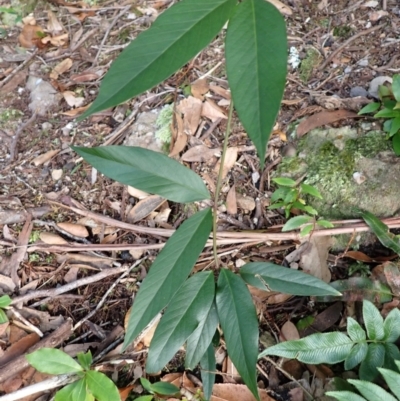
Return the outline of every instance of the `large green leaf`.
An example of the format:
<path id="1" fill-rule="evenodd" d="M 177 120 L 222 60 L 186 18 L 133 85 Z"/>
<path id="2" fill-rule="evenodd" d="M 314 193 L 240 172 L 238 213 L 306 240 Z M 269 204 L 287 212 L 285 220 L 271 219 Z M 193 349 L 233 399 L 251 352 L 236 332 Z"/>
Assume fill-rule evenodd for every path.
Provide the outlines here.
<path id="1" fill-rule="evenodd" d="M 229 270 L 224 268 L 220 272 L 217 285 L 216 300 L 217 310 L 220 322 L 224 335 L 228 354 L 243 380 L 255 397 L 259 399 L 257 388 L 256 375 L 256 367 L 258 348 L 258 322 L 254 305 L 250 294 L 243 280 Z"/>
<path id="2" fill-rule="evenodd" d="M 346 359 L 354 343 L 351 339 L 341 332 L 333 332 L 331 333 L 317 333 L 298 340 L 286 341 L 265 349 L 259 356 L 259 358 L 268 355 L 274 355 L 298 360 L 305 363 L 314 364 L 327 363 L 332 364 L 340 362 Z"/>
<path id="3" fill-rule="evenodd" d="M 233 100 L 240 119 L 249 136 L 255 145 L 260 158 L 261 168 L 264 164 L 264 160 L 267 143 L 280 107 L 286 80 L 287 62 L 287 44 L 285 22 L 279 11 L 271 4 L 263 0 L 245 0 L 237 6 L 235 12 L 228 25 L 226 40 L 226 67 Z"/>
<path id="4" fill-rule="evenodd" d="M 355 342 L 365 341 L 366 339 L 366 332 L 356 320 L 348 316 L 347 321 L 347 332 L 350 338 Z"/>
<path id="5" fill-rule="evenodd" d="M 199 325 L 196 329 L 190 336 L 187 341 L 186 350 L 185 367 L 188 369 L 194 369 L 194 368 L 208 349 L 211 342 L 215 333 L 218 323 L 218 317 L 215 304 L 213 304 L 210 309 L 208 314 L 206 318 L 201 321 Z"/>
<path id="6" fill-rule="evenodd" d="M 93 113 L 100 111 L 123 102 L 151 88 L 166 79 L 184 65 L 210 42 L 218 33 L 229 17 L 236 3 L 236 0 L 183 0 L 176 4 L 160 15 L 150 28 L 143 32 L 134 40 L 130 44 L 113 63 L 102 82 L 99 94 L 95 101 L 87 111 L 82 115 L 82 119 Z"/>
<path id="7" fill-rule="evenodd" d="M 386 391 L 381 387 L 373 383 L 363 380 L 359 380 L 349 379 L 348 381 L 357 388 L 358 391 L 366 398 L 370 401 L 397 401 L 396 398 Z"/>
<path id="8" fill-rule="evenodd" d="M 87 386 L 91 393 L 93 394 L 97 401 L 117 401 L 121 399 L 118 389 L 112 380 L 110 379 L 104 374 L 96 371 L 91 370 L 86 372 L 85 381 L 86 379 Z"/>
<path id="9" fill-rule="evenodd" d="M 41 372 L 55 375 L 59 374 L 76 373 L 82 372 L 83 370 L 82 366 L 78 363 L 66 353 L 58 349 L 52 348 L 42 348 L 30 354 L 26 355 L 28 362 L 36 369 Z"/>
<path id="10" fill-rule="evenodd" d="M 151 343 L 146 365 L 146 372 L 158 372 L 168 363 L 183 344 L 202 322 L 206 320 L 214 300 L 215 290 L 215 285 L 213 272 L 202 272 L 194 275 L 186 281 L 176 293 L 168 306 L 164 315 L 158 325 Z"/>
<path id="11" fill-rule="evenodd" d="M 360 364 L 365 357 L 366 357 L 368 350 L 368 346 L 366 342 L 362 342 L 354 345 L 349 354 L 346 358 L 345 361 L 345 370 L 348 371 L 352 370 L 355 367 Z"/>
<path id="12" fill-rule="evenodd" d="M 0 308 L 4 308 L 10 305 L 12 301 L 12 300 L 8 295 L 4 295 L 0 297 Z"/>
<path id="13" fill-rule="evenodd" d="M 393 76 L 392 87 L 393 94 L 397 102 L 400 102 L 400 75 L 398 74 L 396 74 Z"/>
<path id="14" fill-rule="evenodd" d="M 384 323 L 383 318 L 378 310 L 373 303 L 367 300 L 364 300 L 363 305 L 363 316 L 364 322 L 369 340 L 381 340 L 385 337 L 384 327 Z"/>
<path id="15" fill-rule="evenodd" d="M 210 343 L 200 362 L 201 370 L 201 375 L 203 387 L 203 395 L 205 400 L 209 400 L 212 394 L 212 390 L 215 380 L 215 370 L 216 364 L 215 353 L 213 345 Z"/>
<path id="16" fill-rule="evenodd" d="M 389 232 L 389 228 L 380 220 L 370 212 L 365 211 L 360 213 L 362 217 L 373 232 L 378 238 L 381 243 L 386 247 L 391 249 L 398 254 L 400 254 L 400 244 L 399 239 L 395 237 L 392 233 Z"/>
<path id="17" fill-rule="evenodd" d="M 328 284 L 317 278 L 303 272 L 287 268 L 267 262 L 251 262 L 243 266 L 240 270 L 240 275 L 248 284 L 263 290 L 275 291 L 295 295 L 303 296 L 332 295 L 337 296 L 342 295 Z"/>
<path id="18" fill-rule="evenodd" d="M 379 343 L 369 343 L 367 354 L 363 361 L 361 362 L 359 370 L 359 375 L 360 379 L 370 381 L 374 381 L 378 375 L 378 371 L 377 368 L 383 366 L 385 358 L 385 348 L 383 344 Z"/>
<path id="19" fill-rule="evenodd" d="M 383 327 L 384 331 L 384 340 L 387 342 L 395 342 L 400 336 L 400 313 L 399 309 L 395 308 L 389 312 L 389 313 L 386 318 L 385 318 Z"/>
<path id="20" fill-rule="evenodd" d="M 88 148 L 80 147 L 73 147 L 73 149 L 89 163 L 103 174 L 123 184 L 132 186 L 144 191 L 160 195 L 172 201 L 181 203 L 199 201 L 210 197 L 209 193 L 201 178 L 196 174 L 176 161 L 163 154 L 139 147 L 113 146 Z"/>
<path id="21" fill-rule="evenodd" d="M 325 393 L 328 396 L 333 397 L 340 401 L 367 401 L 366 399 L 355 393 L 348 391 L 330 391 Z"/>
<path id="22" fill-rule="evenodd" d="M 173 297 L 176 292 L 186 280 L 206 242 L 211 230 L 212 222 L 212 216 L 210 208 L 205 210 L 198 212 L 183 223 L 169 240 L 161 251 L 150 269 L 137 294 L 129 318 L 127 332 L 125 336 L 124 347 L 126 348 L 130 343 L 162 309 L 166 307 Z"/>
<path id="23" fill-rule="evenodd" d="M 86 383 L 85 379 L 81 379 L 67 385 L 57 392 L 55 396 L 55 401 L 84 401 L 93 400 L 93 396 L 87 391 L 86 387 Z"/>
<path id="24" fill-rule="evenodd" d="M 378 368 L 378 370 L 384 378 L 387 384 L 390 389 L 396 396 L 400 401 L 400 385 L 399 387 L 400 381 L 400 374 L 392 370 L 390 370 L 382 368 Z"/>

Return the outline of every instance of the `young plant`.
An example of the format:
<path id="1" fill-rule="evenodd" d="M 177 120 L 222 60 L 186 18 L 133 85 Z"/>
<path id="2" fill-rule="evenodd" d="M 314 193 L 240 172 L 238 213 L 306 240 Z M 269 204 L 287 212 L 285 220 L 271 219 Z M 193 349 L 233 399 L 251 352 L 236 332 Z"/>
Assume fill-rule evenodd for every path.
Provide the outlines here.
<path id="1" fill-rule="evenodd" d="M 383 127 L 384 131 L 388 134 L 388 138 L 392 138 L 393 149 L 396 155 L 400 157 L 400 75 L 397 74 L 393 76 L 392 84 L 388 86 L 380 85 L 378 91 L 379 98 L 382 102 L 376 102 L 370 103 L 361 109 L 358 114 L 361 115 L 375 112 L 379 110 L 374 116 L 376 118 L 383 118 L 387 119 L 384 123 Z"/>
<path id="2" fill-rule="evenodd" d="M 302 211 L 306 214 L 290 218 L 283 227 L 281 231 L 290 231 L 305 225 L 300 231 L 300 235 L 303 236 L 309 234 L 316 224 L 325 228 L 332 228 L 333 224 L 326 220 L 320 219 L 315 221 L 315 217 L 319 213 L 313 208 L 305 203 L 307 202 L 302 197 L 302 193 L 322 200 L 322 197 L 318 190 L 313 186 L 302 183 L 300 184 L 292 179 L 284 177 L 271 179 L 280 187 L 272 194 L 271 199 L 272 204 L 269 207 L 269 209 L 275 209 L 282 208 L 285 212 L 286 219 L 288 219 L 294 208 Z"/>
<path id="3" fill-rule="evenodd" d="M 8 295 L 4 295 L 0 297 L 0 324 L 2 324 L 8 322 L 8 318 L 4 310 L 6 308 L 10 305 L 12 301 L 10 297 Z"/>
<path id="4" fill-rule="evenodd" d="M 136 401 L 143 401 L 162 400 L 157 396 L 171 396 L 175 395 L 180 392 L 179 388 L 172 384 L 167 382 L 157 382 L 152 384 L 145 377 L 140 379 L 142 385 L 144 389 L 148 391 L 151 395 L 142 396 L 136 399 Z"/>
<path id="5" fill-rule="evenodd" d="M 121 400 L 118 389 L 112 380 L 102 373 L 90 369 L 92 362 L 92 356 L 90 350 L 86 354 L 78 353 L 77 357 L 78 361 L 76 361 L 64 352 L 60 350 L 51 348 L 42 348 L 30 354 L 26 355 L 28 362 L 37 370 L 44 373 L 56 375 L 67 374 L 72 374 L 76 375 L 77 380 L 67 385 L 57 392 L 55 396 L 55 401 L 92 401 L 96 400 L 100 401 Z"/>
<path id="6" fill-rule="evenodd" d="M 116 105 L 142 93 L 169 77 L 206 46 L 229 20 L 225 42 L 226 68 L 232 96 L 213 206 L 199 211 L 184 222 L 168 240 L 151 267 L 136 296 L 129 318 L 124 344 L 124 349 L 149 325 L 159 312 L 165 310 L 152 339 L 146 363 L 147 373 L 160 371 L 173 357 L 182 345 L 186 344 L 186 368 L 193 368 L 200 363 L 205 398 L 210 399 L 215 376 L 215 354 L 212 340 L 219 324 L 222 329 L 228 353 L 242 378 L 258 400 L 256 369 L 259 329 L 256 310 L 246 283 L 268 291 L 277 291 L 299 295 L 340 295 L 331 286 L 307 274 L 270 263 L 248 263 L 240 269 L 239 275 L 224 267 L 220 269 L 216 245 L 216 238 L 218 197 L 222 183 L 222 173 L 230 129 L 234 102 L 240 119 L 256 148 L 263 168 L 266 147 L 282 98 L 286 75 L 287 45 L 284 19 L 274 6 L 263 0 L 245 0 L 239 3 L 235 0 L 182 0 L 160 15 L 150 28 L 139 35 L 112 64 L 101 85 L 98 97 L 81 118 Z M 201 201 L 211 197 L 202 179 L 191 170 L 165 155 L 139 147 L 107 146 L 94 148 L 73 147 L 76 152 L 103 174 L 122 183 L 164 197 L 170 201 L 182 203 Z M 216 283 L 214 270 L 190 274 L 213 229 L 215 266 L 219 275 Z"/>
<path id="7" fill-rule="evenodd" d="M 396 308 L 391 310 L 384 321 L 379 311 L 370 301 L 363 300 L 363 317 L 365 329 L 353 318 L 347 317 L 347 335 L 341 332 L 321 333 L 313 334 L 299 340 L 287 341 L 268 348 L 260 354 L 259 358 L 268 355 L 273 355 L 288 358 L 295 359 L 308 364 L 319 364 L 323 363 L 334 364 L 344 361 L 344 370 L 351 370 L 360 364 L 359 371 L 360 380 L 374 381 L 379 373 L 378 368 L 392 369 L 396 368 L 395 360 L 400 359 L 400 352 L 395 343 L 400 336 L 400 311 Z"/>

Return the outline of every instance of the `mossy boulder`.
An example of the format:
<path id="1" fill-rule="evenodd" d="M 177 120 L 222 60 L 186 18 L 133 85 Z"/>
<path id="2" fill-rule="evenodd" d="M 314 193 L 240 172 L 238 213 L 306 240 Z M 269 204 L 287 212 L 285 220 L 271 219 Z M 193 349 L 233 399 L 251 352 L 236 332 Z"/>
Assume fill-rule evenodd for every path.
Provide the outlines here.
<path id="1" fill-rule="evenodd" d="M 296 179 L 305 174 L 304 182 L 314 186 L 319 190 L 323 197 L 322 201 L 313 198 L 307 199 L 308 203 L 318 211 L 320 216 L 330 219 L 336 219 L 357 217 L 357 209 L 366 210 L 380 217 L 387 217 L 395 215 L 400 209 L 400 158 L 396 156 L 392 150 L 391 142 L 387 140 L 384 132 L 378 130 L 364 129 L 369 124 L 365 124 L 360 128 L 343 127 L 336 129 L 316 129 L 311 131 L 297 143 L 297 156 L 283 158 L 275 176 L 286 176 Z"/>

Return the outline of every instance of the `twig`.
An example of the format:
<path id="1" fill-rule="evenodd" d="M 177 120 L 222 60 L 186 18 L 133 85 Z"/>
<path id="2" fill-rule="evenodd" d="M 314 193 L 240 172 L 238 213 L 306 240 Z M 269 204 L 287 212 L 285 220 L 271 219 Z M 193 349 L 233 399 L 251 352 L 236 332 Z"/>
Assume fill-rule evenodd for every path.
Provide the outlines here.
<path id="1" fill-rule="evenodd" d="M 318 67 L 319 71 L 323 70 L 331 61 L 334 57 L 338 54 L 346 47 L 352 42 L 356 39 L 360 37 L 368 34 L 374 31 L 383 27 L 384 25 L 382 24 L 362 31 L 354 35 L 346 41 L 329 55 L 322 65 Z"/>
<path id="2" fill-rule="evenodd" d="M 36 327 L 26 319 L 13 307 L 8 307 L 7 310 L 10 310 L 11 313 L 16 316 L 17 320 L 18 319 L 25 325 L 33 332 L 34 332 L 39 335 L 38 336 L 42 338 L 43 337 L 43 333 Z"/>
<path id="3" fill-rule="evenodd" d="M 143 260 L 144 259 L 139 259 L 126 271 L 117 279 L 115 280 L 111 286 L 106 292 L 100 301 L 97 305 L 95 309 L 90 312 L 87 316 L 82 319 L 77 323 L 75 325 L 73 328 L 74 331 L 82 325 L 85 321 L 89 319 L 102 307 L 105 302 L 107 298 L 121 280 L 122 279 L 130 274 Z"/>
<path id="4" fill-rule="evenodd" d="M 104 270 L 97 274 L 77 280 L 73 282 L 57 288 L 45 290 L 33 291 L 23 295 L 13 298 L 11 305 L 14 305 L 22 302 L 26 302 L 33 299 L 37 298 L 52 297 L 72 290 L 76 288 L 96 282 L 101 280 L 109 276 L 118 274 L 129 270 L 129 268 L 125 266 L 121 266 L 123 267 L 112 268 Z"/>
<path id="5" fill-rule="evenodd" d="M 109 35 L 111 30 L 118 20 L 129 10 L 131 6 L 130 5 L 123 8 L 120 13 L 117 14 L 117 15 L 110 24 L 104 36 L 100 45 L 97 53 L 92 64 L 95 65 L 97 62 L 103 47 Z"/>

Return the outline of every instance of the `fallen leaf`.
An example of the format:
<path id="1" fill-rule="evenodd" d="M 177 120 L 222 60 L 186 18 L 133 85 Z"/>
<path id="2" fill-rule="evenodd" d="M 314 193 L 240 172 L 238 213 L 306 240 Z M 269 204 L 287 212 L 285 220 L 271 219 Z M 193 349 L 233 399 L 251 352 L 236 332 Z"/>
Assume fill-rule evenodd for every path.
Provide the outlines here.
<path id="1" fill-rule="evenodd" d="M 89 233 L 85 226 L 78 224 L 71 223 L 67 222 L 60 222 L 62 223 L 57 223 L 57 226 L 69 233 L 75 236 L 84 238 L 89 236 Z"/>
<path id="2" fill-rule="evenodd" d="M 238 207 L 243 210 L 250 211 L 254 210 L 256 205 L 255 206 L 255 201 L 252 197 L 240 194 L 241 193 L 236 193 L 236 202 Z"/>
<path id="3" fill-rule="evenodd" d="M 40 232 L 40 238 L 44 243 L 52 245 L 59 245 L 68 244 L 68 242 L 64 239 L 58 235 L 53 233 L 46 232 L 42 232 L 41 234 Z"/>
<path id="4" fill-rule="evenodd" d="M 228 192 L 226 199 L 226 203 L 227 213 L 232 215 L 236 215 L 238 210 L 237 206 L 236 195 L 235 185 L 233 185 Z"/>
<path id="5" fill-rule="evenodd" d="M 281 329 L 280 336 L 281 341 L 287 341 L 300 339 L 300 336 L 296 326 L 290 321 L 286 321 L 282 327 Z"/>
<path id="6" fill-rule="evenodd" d="M 336 302 L 331 305 L 323 311 L 317 315 L 313 321 L 310 326 L 301 331 L 301 338 L 318 332 L 324 332 L 331 328 L 341 317 L 343 309 L 343 302 Z"/>
<path id="7" fill-rule="evenodd" d="M 190 162 L 205 162 L 209 160 L 214 156 L 220 153 L 220 149 L 218 148 L 211 149 L 204 145 L 198 145 L 192 147 L 181 156 L 181 160 L 183 161 Z"/>
<path id="8" fill-rule="evenodd" d="M 210 85 L 210 90 L 216 94 L 228 100 L 232 99 L 231 98 L 231 92 L 228 90 L 217 85 Z"/>
<path id="9" fill-rule="evenodd" d="M 77 97 L 75 93 L 72 91 L 66 91 L 62 93 L 62 94 L 65 100 L 70 107 L 75 107 L 73 108 L 80 107 L 81 107 L 85 100 L 83 97 Z"/>
<path id="10" fill-rule="evenodd" d="M 197 80 L 191 84 L 191 92 L 194 97 L 201 100 L 201 101 L 204 100 L 204 94 L 205 94 L 209 91 L 209 87 L 208 83 L 206 79 L 199 79 Z"/>
<path id="11" fill-rule="evenodd" d="M 387 16 L 390 14 L 386 11 L 380 10 L 379 11 L 375 11 L 368 14 L 369 18 L 369 19 L 371 22 L 375 22 L 382 18 L 382 17 Z"/>
<path id="12" fill-rule="evenodd" d="M 232 169 L 236 162 L 238 153 L 238 148 L 236 147 L 231 147 L 227 149 L 225 156 L 225 158 L 223 167 L 222 178 L 225 178 L 230 170 Z M 219 173 L 220 165 L 221 160 L 219 160 L 214 169 L 215 173 Z"/>
<path id="13" fill-rule="evenodd" d="M 341 109 L 342 110 L 328 111 L 324 111 L 320 112 L 308 117 L 301 121 L 297 129 L 297 137 L 301 137 L 313 129 L 326 125 L 330 124 L 337 121 L 348 118 L 354 118 L 359 117 L 356 113 L 347 110 Z"/>
<path id="14" fill-rule="evenodd" d="M 43 44 L 47 44 L 50 43 L 54 46 L 59 47 L 66 45 L 66 44 L 68 41 L 68 33 L 66 33 L 61 35 L 55 36 L 47 36 L 41 39 L 41 43 Z"/>
<path id="15" fill-rule="evenodd" d="M 24 25 L 24 26 L 18 38 L 20 45 L 25 48 L 30 49 L 35 47 L 39 47 L 40 40 L 43 34 L 44 34 L 43 30 L 40 26 L 34 25 Z"/>
<path id="16" fill-rule="evenodd" d="M 384 268 L 384 272 L 387 282 L 395 296 L 399 296 L 400 294 L 400 273 L 399 266 L 395 263 L 391 262 L 387 262 L 383 264 Z"/>
<path id="17" fill-rule="evenodd" d="M 201 115 L 202 116 L 208 118 L 213 122 L 217 120 L 219 118 L 226 119 L 227 117 L 222 110 L 222 109 L 209 99 L 206 99 L 206 100 L 203 104 Z"/>
<path id="18" fill-rule="evenodd" d="M 176 127 L 172 127 L 172 135 L 170 149 L 170 153 L 169 155 L 170 157 L 178 155 L 185 147 L 187 143 L 187 136 L 184 130 L 183 120 L 179 113 L 175 113 Z"/>
<path id="19" fill-rule="evenodd" d="M 344 257 L 348 257 L 358 261 L 363 261 L 361 262 L 369 263 L 373 262 L 373 259 L 372 259 L 367 255 L 362 252 L 358 251 L 348 251 L 342 256 Z"/>
<path id="20" fill-rule="evenodd" d="M 60 114 L 65 115 L 71 117 L 75 117 L 80 114 L 87 110 L 90 107 L 91 103 L 85 106 L 79 107 L 78 107 L 74 109 L 70 110 L 69 111 L 60 113 Z"/>
<path id="21" fill-rule="evenodd" d="M 56 65 L 50 73 L 49 75 L 50 77 L 51 78 L 55 80 L 59 77 L 58 76 L 66 72 L 72 67 L 73 63 L 72 59 L 70 58 L 66 58 Z"/>
<path id="22" fill-rule="evenodd" d="M 278 0 L 267 0 L 267 1 L 275 6 L 281 13 L 282 14 L 287 16 L 291 16 L 293 13 L 290 7 L 287 6 L 280 1 Z"/>
<path id="23" fill-rule="evenodd" d="M 60 33 L 64 29 L 62 24 L 59 21 L 54 13 L 50 10 L 48 10 L 48 16 L 47 31 L 51 33 L 53 35 Z"/>
<path id="24" fill-rule="evenodd" d="M 184 132 L 191 135 L 195 134 L 199 124 L 201 117 L 202 105 L 202 101 L 192 96 L 190 96 L 182 100 L 177 107 L 177 111 L 183 114 L 183 128 Z"/>
<path id="25" fill-rule="evenodd" d="M 96 80 L 100 78 L 102 74 L 94 73 L 96 72 L 87 71 L 79 74 L 75 74 L 71 75 L 70 80 L 75 83 L 87 82 Z"/>
<path id="26" fill-rule="evenodd" d="M 140 199 L 143 199 L 149 196 L 150 194 L 146 192 L 142 191 L 131 186 L 127 186 L 127 190 L 129 194 L 133 197 Z"/>
<path id="27" fill-rule="evenodd" d="M 214 385 L 212 395 L 210 401 L 221 401 L 219 400 L 228 401 L 256 401 L 255 398 L 247 387 L 247 386 L 240 384 L 230 384 L 232 383 L 222 384 L 219 383 Z M 261 401 L 276 401 L 267 394 L 266 390 L 258 389 L 259 396 Z"/>
<path id="28" fill-rule="evenodd" d="M 162 205 L 166 201 L 163 197 L 156 195 L 151 195 L 140 201 L 131 209 L 127 216 L 127 222 L 134 223 L 141 220 L 147 216 L 153 211 Z"/>
<path id="29" fill-rule="evenodd" d="M 23 84 L 26 80 L 27 75 L 27 71 L 23 70 L 25 71 L 20 71 L 15 74 L 14 77 L 1 88 L 0 93 L 3 94 L 11 93 L 15 89 L 21 84 Z"/>

